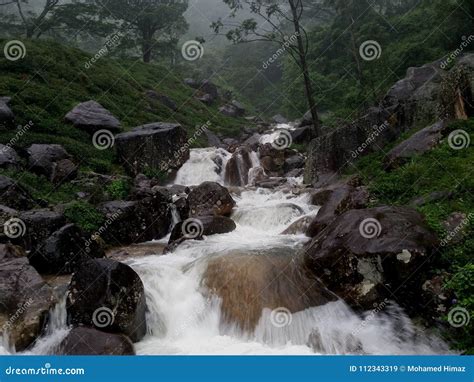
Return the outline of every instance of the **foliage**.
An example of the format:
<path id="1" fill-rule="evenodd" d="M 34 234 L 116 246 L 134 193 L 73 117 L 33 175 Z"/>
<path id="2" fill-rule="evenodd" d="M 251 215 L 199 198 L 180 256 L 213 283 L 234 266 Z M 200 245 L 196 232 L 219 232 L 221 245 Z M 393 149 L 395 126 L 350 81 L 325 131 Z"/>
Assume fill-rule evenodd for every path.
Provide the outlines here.
<path id="1" fill-rule="evenodd" d="M 64 214 L 68 219 L 82 229 L 87 232 L 93 232 L 98 230 L 103 223 L 105 219 L 103 215 L 95 209 L 95 207 L 90 204 L 86 202 L 81 202 L 77 201 L 71 203 L 66 206 Z"/>
<path id="2" fill-rule="evenodd" d="M 106 187 L 106 191 L 112 200 L 125 200 L 129 194 L 130 193 L 130 189 L 131 187 L 129 181 L 125 179 L 118 179 L 113 181 Z"/>

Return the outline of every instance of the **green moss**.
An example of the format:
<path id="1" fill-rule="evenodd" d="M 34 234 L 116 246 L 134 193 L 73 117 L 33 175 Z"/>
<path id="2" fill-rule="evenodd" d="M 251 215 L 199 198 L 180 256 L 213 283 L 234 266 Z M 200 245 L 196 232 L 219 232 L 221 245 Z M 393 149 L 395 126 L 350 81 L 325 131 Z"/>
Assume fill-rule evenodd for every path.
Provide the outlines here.
<path id="1" fill-rule="evenodd" d="M 95 209 L 95 207 L 90 204 L 86 202 L 73 202 L 66 206 L 65 212 L 65 216 L 72 222 L 82 229 L 87 232 L 92 232 L 98 230 L 103 223 L 105 219 L 103 215 Z"/>
<path id="2" fill-rule="evenodd" d="M 111 200 L 125 200 L 128 196 L 130 192 L 130 188 L 131 188 L 129 181 L 124 179 L 113 180 L 106 188 L 106 191 L 109 196 Z"/>

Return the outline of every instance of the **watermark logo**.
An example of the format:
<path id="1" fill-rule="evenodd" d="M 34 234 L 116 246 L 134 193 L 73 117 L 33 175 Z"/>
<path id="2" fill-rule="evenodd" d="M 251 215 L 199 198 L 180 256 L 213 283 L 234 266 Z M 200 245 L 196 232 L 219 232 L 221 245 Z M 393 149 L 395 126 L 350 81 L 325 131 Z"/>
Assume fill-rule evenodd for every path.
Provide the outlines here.
<path id="1" fill-rule="evenodd" d="M 268 60 L 263 63 L 262 68 L 265 70 L 269 68 L 272 64 L 278 60 L 280 56 L 281 56 L 296 42 L 299 35 L 299 33 L 295 33 L 289 37 L 285 35 L 285 41 L 282 45 L 282 47 L 277 50 Z"/>
<path id="2" fill-rule="evenodd" d="M 88 61 L 84 65 L 85 69 L 89 69 L 98 61 L 102 58 L 108 55 L 115 49 L 119 46 L 123 35 L 121 32 L 118 32 L 112 35 L 111 35 L 106 38 L 105 43 L 102 48 L 98 50 L 96 54 Z"/>
<path id="3" fill-rule="evenodd" d="M 462 37 L 462 41 L 459 47 L 450 54 L 441 62 L 440 67 L 442 70 L 446 69 L 451 63 L 455 61 L 457 57 L 461 55 L 465 48 L 467 48 L 474 40 L 474 35 L 469 35 L 471 36 L 464 36 Z"/>
<path id="4" fill-rule="evenodd" d="M 292 323 L 292 315 L 289 309 L 288 309 L 284 307 L 279 307 L 271 311 L 270 317 L 270 321 L 272 325 L 278 328 L 282 328 L 288 326 Z"/>
<path id="5" fill-rule="evenodd" d="M 287 130 L 283 129 L 276 132 L 276 135 L 271 144 L 273 148 L 277 149 L 278 150 L 283 150 L 290 147 L 292 145 L 293 141 L 291 133 Z"/>
<path id="6" fill-rule="evenodd" d="M 449 311 L 448 316 L 448 320 L 449 324 L 455 328 L 459 328 L 468 325 L 470 321 L 470 315 L 466 308 L 458 307 L 454 307 Z"/>
<path id="7" fill-rule="evenodd" d="M 469 213 L 469 214 L 466 218 L 461 221 L 459 225 L 458 225 L 446 235 L 446 236 L 440 243 L 441 246 L 444 247 L 464 229 L 471 221 L 474 217 L 474 213 Z"/>
<path id="8" fill-rule="evenodd" d="M 93 312 L 92 319 L 93 324 L 98 328 L 104 328 L 110 326 L 114 323 L 115 317 L 114 312 L 110 309 L 106 307 L 100 307 Z"/>
<path id="9" fill-rule="evenodd" d="M 4 54 L 6 59 L 10 61 L 17 61 L 24 58 L 26 55 L 26 48 L 23 42 L 22 42 L 18 40 L 12 40 L 8 42 L 7 42 L 4 47 Z"/>
<path id="10" fill-rule="evenodd" d="M 371 218 L 367 218 L 360 223 L 359 227 L 359 231 L 362 237 L 369 239 L 372 239 L 377 237 L 380 236 L 380 235 L 382 231 L 382 227 L 380 223 L 377 219 Z"/>
<path id="11" fill-rule="evenodd" d="M 370 312 L 358 326 L 358 327 L 351 332 L 351 334 L 355 336 L 356 335 L 362 330 L 372 321 L 376 318 L 376 315 L 385 309 L 388 303 L 388 299 L 383 299 L 385 300 L 380 303 L 376 302 L 373 303 L 373 307 L 374 309 L 370 311 Z"/>
<path id="12" fill-rule="evenodd" d="M 469 147 L 470 143 L 470 137 L 469 133 L 464 130 L 460 129 L 456 130 L 455 130 L 449 134 L 448 139 L 448 143 L 451 148 L 455 150 L 461 150 L 466 148 Z"/>
<path id="13" fill-rule="evenodd" d="M 204 49 L 202 44 L 198 41 L 194 40 L 189 40 L 183 44 L 181 51 L 182 55 L 183 58 L 188 61 L 194 61 L 198 60 L 203 57 L 204 53 Z"/>
<path id="14" fill-rule="evenodd" d="M 115 142 L 115 138 L 112 132 L 108 130 L 103 129 L 96 132 L 95 132 L 92 138 L 92 141 L 95 148 L 99 150 L 105 150 L 110 148 L 113 147 L 113 146 Z"/>
<path id="15" fill-rule="evenodd" d="M 381 57 L 382 51 L 381 45 L 376 41 L 374 40 L 368 40 L 364 42 L 363 42 L 360 47 L 359 49 L 359 53 L 363 60 L 367 61 L 371 61 L 379 59 Z"/>
<path id="16" fill-rule="evenodd" d="M 356 150 L 351 152 L 351 155 L 353 159 L 355 159 L 365 151 L 380 135 L 384 130 L 390 126 L 389 122 L 385 121 L 381 126 L 374 125 L 371 133 L 367 138 Z"/>
<path id="17" fill-rule="evenodd" d="M 186 239 L 195 239 L 202 236 L 204 231 L 204 227 L 202 223 L 199 219 L 198 219 L 191 218 L 184 221 L 181 228 L 183 234 Z"/>
<path id="18" fill-rule="evenodd" d="M 23 236 L 26 232 L 26 227 L 25 222 L 18 218 L 11 218 L 4 223 L 4 232 L 6 236 L 12 239 L 15 239 Z"/>

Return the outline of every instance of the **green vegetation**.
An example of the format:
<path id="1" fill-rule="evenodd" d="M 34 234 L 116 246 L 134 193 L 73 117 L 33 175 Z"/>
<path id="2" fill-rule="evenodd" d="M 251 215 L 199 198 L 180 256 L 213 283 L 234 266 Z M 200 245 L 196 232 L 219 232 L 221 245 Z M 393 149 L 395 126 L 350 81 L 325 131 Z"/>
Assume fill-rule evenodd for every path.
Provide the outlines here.
<path id="1" fill-rule="evenodd" d="M 65 216 L 72 222 L 85 231 L 90 233 L 95 231 L 99 229 L 104 222 L 105 218 L 101 213 L 96 210 L 94 206 L 86 202 L 78 202 L 73 202 L 67 205 L 65 209 Z"/>
<path id="2" fill-rule="evenodd" d="M 112 181 L 106 188 L 106 192 L 109 196 L 111 200 L 125 200 L 128 196 L 130 192 L 131 186 L 129 181 L 125 179 L 119 179 Z"/>
<path id="3" fill-rule="evenodd" d="M 462 212 L 467 216 L 461 240 L 447 241 L 446 246 L 440 246 L 434 258 L 433 274 L 446 272 L 451 275 L 445 286 L 446 289 L 453 291 L 458 301 L 457 306 L 465 307 L 474 318 L 474 268 L 472 255 L 474 251 L 474 219 L 468 214 L 474 214 L 474 179 L 473 175 L 474 151 L 473 145 L 461 150 L 453 150 L 445 138 L 440 145 L 429 152 L 419 156 L 402 166 L 389 172 L 385 171 L 383 163 L 383 154 L 375 153 L 360 159 L 350 171 L 361 175 L 374 198 L 374 205 L 386 204 L 393 205 L 407 205 L 414 199 L 420 196 L 427 197 L 434 192 L 450 192 L 449 197 L 444 197 L 439 200 L 429 201 L 417 209 L 425 215 L 427 223 L 435 230 L 441 239 L 448 237 L 449 232 L 442 223 L 454 212 Z M 474 326 L 471 324 L 450 333 L 456 347 L 474 354 Z M 447 133 L 459 129 L 465 130 L 470 134 L 471 142 L 474 142 L 474 118 L 467 121 L 456 121 L 450 124 Z M 386 147 L 386 152 L 392 147 Z M 403 136 L 400 141 L 408 137 Z"/>

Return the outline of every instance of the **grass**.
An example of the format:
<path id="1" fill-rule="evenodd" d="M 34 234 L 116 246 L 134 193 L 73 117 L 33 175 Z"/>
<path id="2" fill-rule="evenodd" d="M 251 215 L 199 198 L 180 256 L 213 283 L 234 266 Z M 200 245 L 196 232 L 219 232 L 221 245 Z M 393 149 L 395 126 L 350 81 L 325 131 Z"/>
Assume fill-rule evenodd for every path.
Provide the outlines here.
<path id="1" fill-rule="evenodd" d="M 374 198 L 372 204 L 406 205 L 419 196 L 427 196 L 436 191 L 451 191 L 451 197 L 429 202 L 417 209 L 425 215 L 427 223 L 437 232 L 440 238 L 444 238 L 448 233 L 442 224 L 452 212 L 462 212 L 467 216 L 474 211 L 474 118 L 467 121 L 455 121 L 449 125 L 447 133 L 460 129 L 468 132 L 471 142 L 469 147 L 459 150 L 451 149 L 447 137 L 434 149 L 422 155 L 417 156 L 404 165 L 389 172 L 385 171 L 383 164 L 384 153 L 374 153 L 360 159 L 349 172 L 360 174 Z M 474 244 L 474 220 L 467 218 L 463 239 L 440 248 L 433 264 L 432 275 L 448 272 L 450 277 L 444 288 L 454 291 L 457 301 L 457 305 L 466 309 L 474 320 L 474 270 L 473 266 Z M 456 348 L 464 350 L 467 354 L 474 354 L 474 327 L 472 323 L 456 330 L 449 331 L 446 335 Z M 407 138 L 413 131 L 400 138 L 397 143 Z M 397 144 L 385 149 L 386 153 Z"/>

